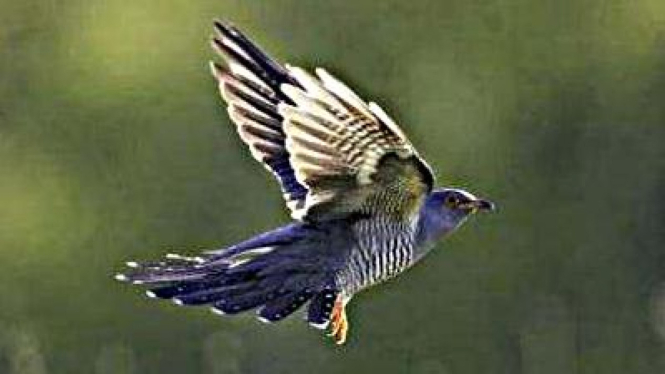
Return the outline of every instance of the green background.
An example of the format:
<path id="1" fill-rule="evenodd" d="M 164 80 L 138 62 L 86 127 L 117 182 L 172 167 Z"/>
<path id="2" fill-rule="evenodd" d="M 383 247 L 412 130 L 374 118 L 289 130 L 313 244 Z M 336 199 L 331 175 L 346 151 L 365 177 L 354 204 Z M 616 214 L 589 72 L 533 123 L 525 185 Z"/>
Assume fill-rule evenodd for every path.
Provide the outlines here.
<path id="1" fill-rule="evenodd" d="M 370 1 L 0 0 L 0 373 L 23 374 L 62 373 L 368 373 L 645 374 L 665 372 L 665 4 L 660 0 L 524 0 Z M 465 187 L 500 204 L 497 214 L 477 216 L 405 276 L 358 296 L 350 306 L 351 337 L 341 349 L 297 318 L 267 327 L 251 316 L 221 318 L 201 309 L 186 309 L 145 299 L 139 290 L 114 282 L 111 277 L 129 259 L 150 259 L 169 252 L 219 248 L 289 221 L 275 182 L 251 158 L 229 122 L 207 68 L 212 18 L 231 20 L 281 60 L 308 67 L 327 66 L 369 99 L 376 100 L 392 114 L 438 173 L 439 183 Z"/>

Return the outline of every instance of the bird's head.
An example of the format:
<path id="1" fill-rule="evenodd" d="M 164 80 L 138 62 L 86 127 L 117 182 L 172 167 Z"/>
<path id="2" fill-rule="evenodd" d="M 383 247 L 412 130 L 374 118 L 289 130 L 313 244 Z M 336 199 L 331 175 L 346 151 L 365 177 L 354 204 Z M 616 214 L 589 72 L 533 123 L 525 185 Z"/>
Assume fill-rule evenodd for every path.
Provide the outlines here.
<path id="1" fill-rule="evenodd" d="M 494 203 L 484 199 L 479 198 L 468 192 L 461 189 L 449 188 L 441 188 L 433 191 L 428 197 L 421 211 L 421 224 L 428 239 L 435 239 L 453 231 L 463 223 L 469 215 L 483 211 L 491 211 L 495 209 Z"/>

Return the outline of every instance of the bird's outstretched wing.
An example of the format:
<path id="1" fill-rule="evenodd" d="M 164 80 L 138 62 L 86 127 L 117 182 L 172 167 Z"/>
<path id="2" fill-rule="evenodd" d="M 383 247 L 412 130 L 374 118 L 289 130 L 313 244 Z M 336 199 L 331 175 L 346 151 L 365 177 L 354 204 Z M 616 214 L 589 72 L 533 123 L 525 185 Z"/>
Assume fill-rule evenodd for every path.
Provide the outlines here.
<path id="1" fill-rule="evenodd" d="M 248 144 L 253 156 L 271 170 L 281 183 L 285 198 L 294 218 L 310 220 L 326 219 L 358 213 L 373 215 L 381 214 L 404 218 L 413 214 L 433 185 L 433 173 L 397 125 L 377 104 L 365 102 L 343 83 L 321 68 L 317 68 L 314 76 L 299 67 L 282 66 L 270 58 L 236 29 L 228 24 L 215 22 L 217 34 L 212 43 L 226 61 L 228 69 L 213 63 L 213 72 L 218 80 L 223 98 L 227 101 L 229 113 L 243 141 Z"/>
<path id="2" fill-rule="evenodd" d="M 284 68 L 265 54 L 233 26 L 220 22 L 215 22 L 216 34 L 212 41 L 213 48 L 225 59 L 226 68 L 211 62 L 212 74 L 217 78 L 221 94 L 228 105 L 228 112 L 241 138 L 249 147 L 253 157 L 271 171 L 281 184 L 282 191 L 288 207 L 293 212 L 303 209 L 307 189 L 297 181 L 285 145 L 286 135 L 283 130 L 282 119 L 276 105 L 288 99 L 280 90 L 280 86 L 285 83 L 296 83 Z"/>

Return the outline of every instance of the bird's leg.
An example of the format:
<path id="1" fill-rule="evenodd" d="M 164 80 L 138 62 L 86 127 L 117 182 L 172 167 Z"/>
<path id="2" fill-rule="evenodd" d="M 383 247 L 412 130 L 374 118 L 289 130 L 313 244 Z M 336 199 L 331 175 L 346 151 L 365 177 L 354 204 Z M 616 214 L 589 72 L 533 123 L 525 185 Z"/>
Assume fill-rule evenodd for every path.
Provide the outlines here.
<path id="1" fill-rule="evenodd" d="M 336 344 L 341 345 L 345 343 L 349 327 L 349 326 L 345 310 L 345 302 L 341 293 L 337 298 L 330 317 L 331 323 L 331 330 L 328 335 L 334 338 Z"/>

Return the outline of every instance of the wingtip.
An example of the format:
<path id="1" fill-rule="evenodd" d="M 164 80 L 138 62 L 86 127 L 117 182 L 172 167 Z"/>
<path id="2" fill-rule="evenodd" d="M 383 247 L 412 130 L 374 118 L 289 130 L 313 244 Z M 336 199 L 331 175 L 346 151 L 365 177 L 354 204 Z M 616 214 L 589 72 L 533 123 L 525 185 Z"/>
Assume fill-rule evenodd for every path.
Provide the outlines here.
<path id="1" fill-rule="evenodd" d="M 241 33 L 235 25 L 231 22 L 226 20 L 214 19 L 213 22 L 214 27 L 220 35 L 232 38 L 241 35 Z"/>
<path id="2" fill-rule="evenodd" d="M 327 80 L 330 76 L 329 72 L 324 68 L 320 67 L 316 67 L 314 70 L 316 75 L 318 76 L 320 80 Z"/>
<path id="3" fill-rule="evenodd" d="M 220 38 L 216 36 L 212 36 L 210 42 L 212 48 L 218 53 L 222 55 L 226 55 L 226 48 L 224 44 Z"/>
<path id="4" fill-rule="evenodd" d="M 234 28 L 232 24 L 228 21 L 217 18 L 213 19 L 213 24 L 216 29 L 220 31 L 226 31 Z"/>
<path id="5" fill-rule="evenodd" d="M 221 80 L 226 74 L 226 72 L 223 66 L 216 62 L 211 60 L 210 62 L 209 60 L 209 68 L 212 75 L 219 80 Z"/>

